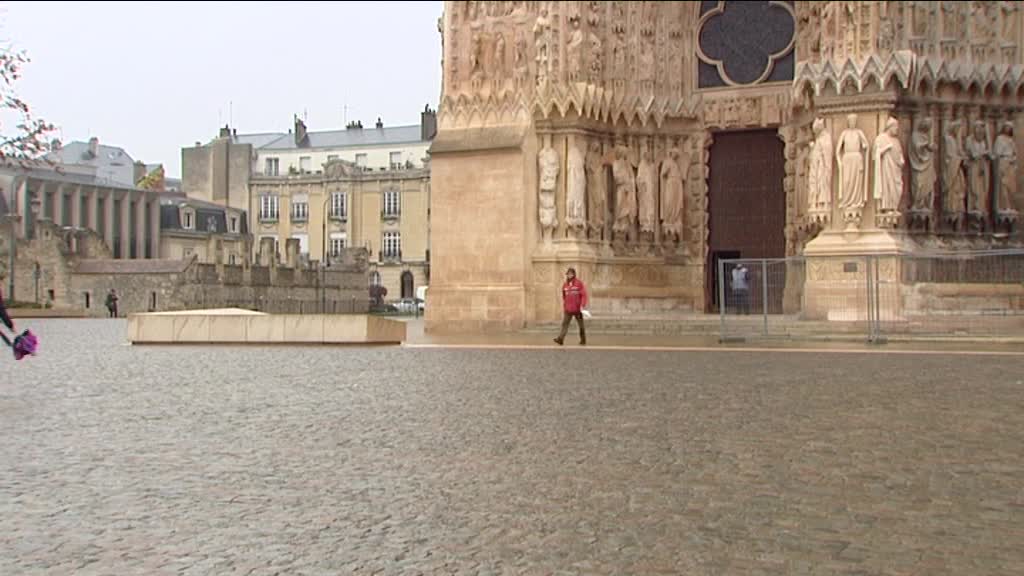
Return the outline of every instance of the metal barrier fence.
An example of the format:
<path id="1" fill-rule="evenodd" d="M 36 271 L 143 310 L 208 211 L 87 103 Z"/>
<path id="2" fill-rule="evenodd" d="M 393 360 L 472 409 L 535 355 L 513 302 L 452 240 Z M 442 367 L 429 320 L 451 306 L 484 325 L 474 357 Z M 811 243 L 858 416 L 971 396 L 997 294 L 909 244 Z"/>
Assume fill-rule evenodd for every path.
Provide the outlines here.
<path id="1" fill-rule="evenodd" d="M 861 338 L 878 343 L 892 337 L 1024 337 L 1024 249 L 947 253 L 722 260 L 718 262 L 718 295 L 721 339 L 766 338 Z"/>

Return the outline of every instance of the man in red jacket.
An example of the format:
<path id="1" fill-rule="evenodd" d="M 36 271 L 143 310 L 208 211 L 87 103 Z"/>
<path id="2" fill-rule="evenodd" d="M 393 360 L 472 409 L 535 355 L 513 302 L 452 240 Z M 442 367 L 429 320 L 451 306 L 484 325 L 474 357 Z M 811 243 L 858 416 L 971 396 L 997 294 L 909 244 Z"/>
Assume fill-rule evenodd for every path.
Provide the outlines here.
<path id="1" fill-rule="evenodd" d="M 584 284 L 578 279 L 574 268 L 569 268 L 566 273 L 566 280 L 562 287 L 563 309 L 564 311 L 560 334 L 554 340 L 557 344 L 562 345 L 572 318 L 576 319 L 579 327 L 580 345 L 586 345 L 586 337 L 582 310 L 588 306 L 588 297 Z"/>

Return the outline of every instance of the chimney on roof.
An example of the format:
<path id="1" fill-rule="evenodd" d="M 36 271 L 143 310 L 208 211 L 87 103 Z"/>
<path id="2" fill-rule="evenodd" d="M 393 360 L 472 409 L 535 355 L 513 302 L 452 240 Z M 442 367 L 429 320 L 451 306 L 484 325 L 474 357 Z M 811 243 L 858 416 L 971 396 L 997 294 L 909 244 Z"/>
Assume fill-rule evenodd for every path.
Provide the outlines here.
<path id="1" fill-rule="evenodd" d="M 376 126 L 377 129 L 382 129 L 384 125 L 383 124 L 382 120 L 379 116 L 377 119 Z"/>
<path id="2" fill-rule="evenodd" d="M 88 143 L 88 157 L 93 158 L 98 157 L 99 151 L 99 142 L 97 137 L 91 137 Z"/>
<path id="3" fill-rule="evenodd" d="M 231 135 L 231 131 L 230 127 L 227 124 L 219 130 L 219 138 L 229 138 Z"/>
<path id="4" fill-rule="evenodd" d="M 295 130 L 294 135 L 296 145 L 300 147 L 308 146 L 307 128 L 303 120 L 296 115 L 294 119 Z"/>
<path id="5" fill-rule="evenodd" d="M 428 103 L 421 115 L 421 140 L 426 141 L 432 140 L 436 134 L 437 130 L 437 122 L 436 111 L 432 110 Z"/>

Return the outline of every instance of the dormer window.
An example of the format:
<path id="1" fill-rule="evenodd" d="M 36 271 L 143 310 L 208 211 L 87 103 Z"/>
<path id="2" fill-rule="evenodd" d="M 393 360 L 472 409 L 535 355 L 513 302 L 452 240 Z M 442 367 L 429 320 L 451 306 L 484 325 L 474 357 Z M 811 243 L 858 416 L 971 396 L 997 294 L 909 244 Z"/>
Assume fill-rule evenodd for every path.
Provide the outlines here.
<path id="1" fill-rule="evenodd" d="M 196 216 L 194 208 L 188 206 L 184 206 L 180 209 L 182 229 L 187 230 L 195 230 L 195 222 Z"/>

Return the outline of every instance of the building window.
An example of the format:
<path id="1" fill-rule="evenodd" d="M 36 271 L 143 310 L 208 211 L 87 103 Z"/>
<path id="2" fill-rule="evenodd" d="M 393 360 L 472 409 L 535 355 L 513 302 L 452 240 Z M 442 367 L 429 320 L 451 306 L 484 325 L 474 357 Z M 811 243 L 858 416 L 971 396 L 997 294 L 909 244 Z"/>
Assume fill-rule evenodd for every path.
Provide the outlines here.
<path id="1" fill-rule="evenodd" d="M 190 211 L 185 211 L 183 215 L 184 215 L 184 219 L 183 228 L 187 230 L 190 230 L 194 228 L 194 214 Z"/>
<path id="2" fill-rule="evenodd" d="M 366 168 L 368 164 L 368 158 L 366 153 L 357 153 L 355 156 L 355 162 L 358 167 L 362 168 Z"/>
<path id="3" fill-rule="evenodd" d="M 308 202 L 293 202 L 291 208 L 291 220 L 295 222 L 304 222 L 308 220 Z"/>
<path id="4" fill-rule="evenodd" d="M 327 162 L 330 162 L 335 161 L 339 159 L 339 156 L 337 155 L 328 155 L 327 158 Z"/>
<path id="5" fill-rule="evenodd" d="M 400 193 L 396 190 L 388 190 L 383 193 L 383 217 L 395 217 L 400 215 Z"/>
<path id="6" fill-rule="evenodd" d="M 381 286 L 381 276 L 378 271 L 374 270 L 370 276 L 370 282 L 371 286 Z"/>
<path id="7" fill-rule="evenodd" d="M 236 263 L 236 255 L 232 253 L 233 254 L 229 254 L 229 256 L 228 261 L 229 265 L 235 265 Z"/>
<path id="8" fill-rule="evenodd" d="M 275 195 L 260 195 L 259 218 L 262 221 L 277 221 L 279 217 L 279 198 Z"/>
<path id="9" fill-rule="evenodd" d="M 237 216 L 231 216 L 229 220 L 229 233 L 238 233 L 238 220 Z"/>
<path id="10" fill-rule="evenodd" d="M 265 175 L 270 176 L 279 176 L 279 158 L 265 158 Z"/>
<path id="11" fill-rule="evenodd" d="M 311 157 L 307 156 L 299 157 L 300 171 L 303 173 L 308 173 L 312 171 Z"/>
<path id="12" fill-rule="evenodd" d="M 332 257 L 336 257 L 340 255 L 344 251 L 346 240 L 344 235 L 331 235 L 330 242 L 330 254 Z"/>
<path id="13" fill-rule="evenodd" d="M 401 255 L 401 241 L 400 232 L 384 232 L 383 237 L 381 254 L 384 259 L 400 259 Z"/>
<path id="14" fill-rule="evenodd" d="M 330 217 L 334 219 L 345 220 L 347 216 L 346 197 L 346 192 L 334 192 L 331 194 L 330 205 Z"/>
<path id="15" fill-rule="evenodd" d="M 402 152 L 391 152 L 389 156 L 390 160 L 390 168 L 393 170 L 397 170 L 402 168 Z"/>

